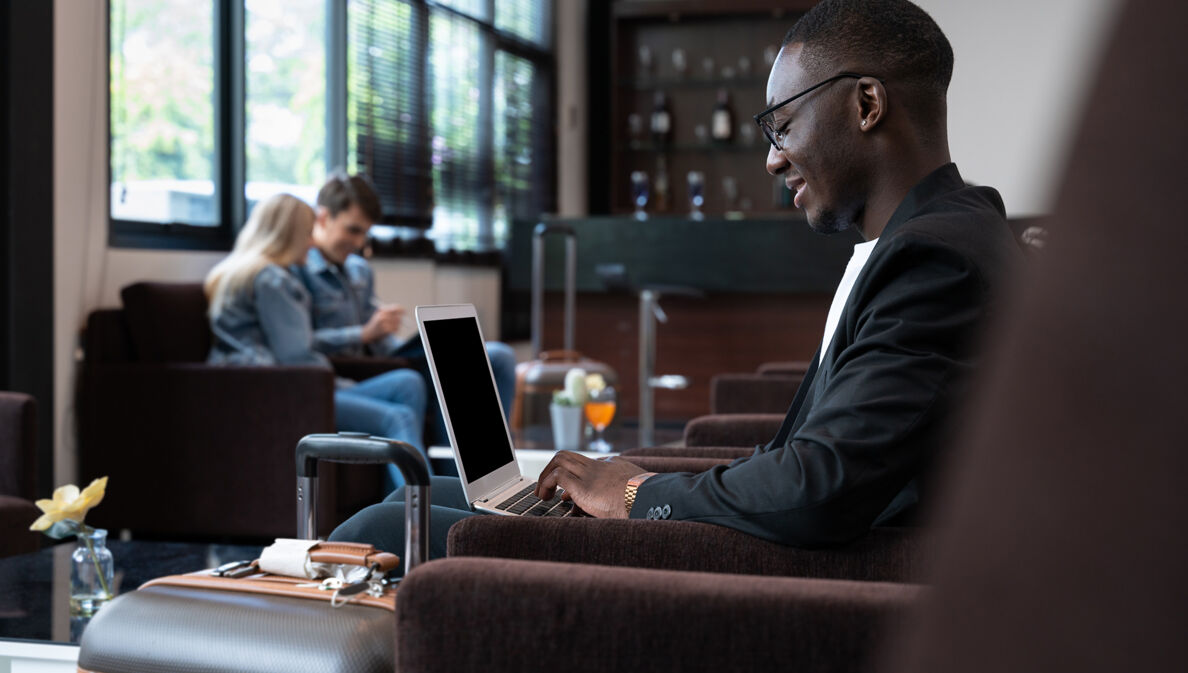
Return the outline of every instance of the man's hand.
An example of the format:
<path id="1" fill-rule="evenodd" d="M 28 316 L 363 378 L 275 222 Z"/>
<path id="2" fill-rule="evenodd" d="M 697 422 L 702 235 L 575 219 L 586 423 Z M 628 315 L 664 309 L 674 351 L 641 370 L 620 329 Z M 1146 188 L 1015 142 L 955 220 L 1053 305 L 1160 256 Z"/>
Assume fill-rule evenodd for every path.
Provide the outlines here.
<path id="1" fill-rule="evenodd" d="M 363 343 L 369 343 L 398 331 L 402 322 L 405 310 L 401 305 L 390 304 L 378 307 L 363 328 L 361 336 Z"/>
<path id="2" fill-rule="evenodd" d="M 586 513 L 599 518 L 627 518 L 624 499 L 627 482 L 632 478 L 647 471 L 618 456 L 608 460 L 595 460 L 570 451 L 559 451 L 541 473 L 535 494 L 542 499 L 552 498 L 558 486 L 565 490 L 564 497 L 571 500 Z"/>

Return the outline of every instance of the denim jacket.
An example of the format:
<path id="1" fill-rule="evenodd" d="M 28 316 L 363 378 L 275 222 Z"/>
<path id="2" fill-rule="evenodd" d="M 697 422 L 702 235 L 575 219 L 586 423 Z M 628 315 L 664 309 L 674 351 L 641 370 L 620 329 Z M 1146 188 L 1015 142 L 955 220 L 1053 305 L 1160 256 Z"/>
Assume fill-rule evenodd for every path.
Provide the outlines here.
<path id="1" fill-rule="evenodd" d="M 212 364 L 263 365 L 314 365 L 330 367 L 326 357 L 312 349 L 313 338 L 309 315 L 310 302 L 309 295 L 298 279 L 279 265 L 270 264 L 257 273 L 250 288 L 233 295 L 217 314 L 210 317 L 214 340 L 208 361 Z"/>
<path id="2" fill-rule="evenodd" d="M 359 255 L 349 255 L 341 267 L 330 262 L 315 248 L 309 251 L 305 264 L 293 265 L 290 269 L 308 291 L 312 301 L 313 348 L 328 355 L 392 355 L 402 343 L 393 335 L 388 335 L 369 344 L 362 344 L 363 325 L 371 318 L 378 303 L 375 297 L 373 273 L 367 261 Z"/>

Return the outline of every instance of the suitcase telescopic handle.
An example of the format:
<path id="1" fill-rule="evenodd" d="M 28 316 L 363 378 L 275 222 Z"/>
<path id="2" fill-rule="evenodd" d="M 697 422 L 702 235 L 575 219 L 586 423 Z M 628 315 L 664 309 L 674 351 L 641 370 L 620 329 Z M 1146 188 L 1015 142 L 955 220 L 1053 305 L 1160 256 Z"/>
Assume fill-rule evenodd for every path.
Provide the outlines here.
<path id="1" fill-rule="evenodd" d="M 335 434 L 313 434 L 305 436 L 297 443 L 296 456 L 298 511 L 297 534 L 298 539 L 314 539 L 316 534 L 317 482 L 317 465 L 319 460 L 342 463 L 365 464 L 396 464 L 405 479 L 405 574 L 428 559 L 428 545 L 430 502 L 430 476 L 425 458 L 416 448 L 404 442 L 369 435 L 365 433 L 342 432 Z"/>
<path id="2" fill-rule="evenodd" d="M 544 287 L 544 237 L 549 234 L 557 233 L 565 236 L 566 251 L 564 325 L 564 350 L 574 351 L 575 335 L 576 268 L 576 231 L 569 225 L 554 223 L 540 223 L 534 228 L 532 263 L 531 333 L 533 356 L 537 357 L 543 350 L 543 309 Z"/>

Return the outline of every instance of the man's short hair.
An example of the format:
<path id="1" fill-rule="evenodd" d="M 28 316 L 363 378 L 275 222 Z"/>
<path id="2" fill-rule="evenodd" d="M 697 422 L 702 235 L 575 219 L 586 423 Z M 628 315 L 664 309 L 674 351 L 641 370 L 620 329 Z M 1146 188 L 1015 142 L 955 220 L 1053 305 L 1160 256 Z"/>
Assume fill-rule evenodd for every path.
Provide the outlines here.
<path id="1" fill-rule="evenodd" d="M 382 212 L 379 199 L 369 180 L 364 175 L 349 175 L 344 172 L 336 172 L 330 176 L 318 193 L 316 202 L 318 206 L 327 208 L 332 218 L 347 210 L 353 205 L 358 205 L 364 214 L 374 223 L 381 222 Z"/>
<path id="2" fill-rule="evenodd" d="M 857 70 L 862 74 L 874 75 L 884 79 L 889 87 L 906 85 L 935 100 L 944 100 L 951 79 L 954 61 L 951 45 L 935 21 L 921 8 L 906 0 L 823 0 L 807 12 L 786 34 L 782 45 L 794 43 L 804 44 L 799 63 L 806 69 L 822 77 L 832 76 L 837 69 Z"/>

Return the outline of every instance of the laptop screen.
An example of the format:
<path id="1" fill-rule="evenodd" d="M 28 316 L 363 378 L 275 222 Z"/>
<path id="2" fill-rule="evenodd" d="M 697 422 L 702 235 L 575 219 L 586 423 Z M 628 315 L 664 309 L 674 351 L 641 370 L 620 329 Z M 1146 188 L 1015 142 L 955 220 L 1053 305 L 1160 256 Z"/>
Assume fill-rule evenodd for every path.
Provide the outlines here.
<path id="1" fill-rule="evenodd" d="M 457 445 L 456 449 L 468 482 L 472 483 L 514 460 L 514 452 L 508 441 L 508 435 L 483 342 L 475 318 L 450 318 L 424 321 L 424 334 L 434 355 L 434 364 Z"/>

